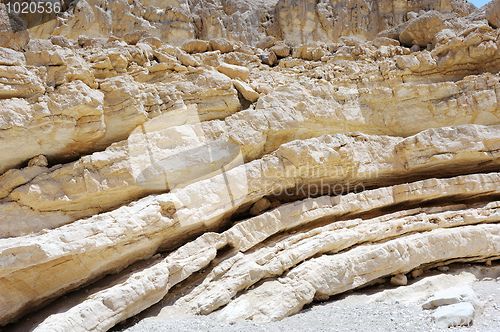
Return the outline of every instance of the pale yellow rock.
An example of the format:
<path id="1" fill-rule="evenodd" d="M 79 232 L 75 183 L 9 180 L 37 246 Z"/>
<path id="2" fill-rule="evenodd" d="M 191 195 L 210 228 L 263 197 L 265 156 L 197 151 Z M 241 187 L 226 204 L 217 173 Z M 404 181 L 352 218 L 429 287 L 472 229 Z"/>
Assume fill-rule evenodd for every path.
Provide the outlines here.
<path id="1" fill-rule="evenodd" d="M 400 33 L 399 39 L 402 44 L 407 46 L 418 45 L 425 48 L 428 44 L 432 44 L 437 33 L 444 29 L 449 28 L 440 14 L 435 11 L 430 11 L 410 21 L 403 31 Z"/>
<path id="2" fill-rule="evenodd" d="M 255 216 L 270 208 L 272 206 L 271 205 L 270 201 L 266 198 L 262 198 L 255 203 L 253 205 L 249 211 L 250 215 Z"/>
<path id="3" fill-rule="evenodd" d="M 407 278 L 405 274 L 397 274 L 390 279 L 390 283 L 393 285 L 398 286 L 403 286 L 407 285 Z"/>
<path id="4" fill-rule="evenodd" d="M 182 44 L 181 49 L 186 52 L 189 53 L 202 53 L 208 51 L 210 46 L 209 42 L 202 40 L 187 40 Z"/>
<path id="5" fill-rule="evenodd" d="M 269 49 L 269 51 L 271 51 L 275 53 L 278 57 L 286 57 L 290 55 L 291 49 L 289 46 L 282 42 L 277 44 L 276 44 Z"/>
<path id="6" fill-rule="evenodd" d="M 368 220 L 356 219 L 350 219 L 333 223 L 327 226 L 289 236 L 285 234 L 263 246 L 237 254 L 216 266 L 203 282 L 186 296 L 176 302 L 174 306 L 164 308 L 161 315 L 167 315 L 178 310 L 207 314 L 230 302 L 238 292 L 247 289 L 261 280 L 276 275 L 280 274 L 304 260 L 326 252 L 332 254 L 343 250 L 358 243 L 383 241 L 398 234 L 402 237 L 415 231 L 426 231 L 433 229 L 480 223 L 487 220 L 494 223 L 497 219 L 499 202 L 493 202 L 484 207 L 480 206 L 448 206 L 423 209 L 421 208 L 403 211 Z M 467 217 L 480 211 L 482 217 L 478 219 Z M 317 219 L 323 218 L 323 214 L 316 214 Z M 452 225 L 447 223 L 453 219 Z M 231 233 L 231 229 L 225 233 Z"/>
<path id="7" fill-rule="evenodd" d="M 26 61 L 22 53 L 9 48 L 1 47 L 0 48 L 0 65 L 25 65 Z"/>
<path id="8" fill-rule="evenodd" d="M 425 0 L 365 2 L 342 0 L 335 6 L 325 0 L 204 1 L 137 0 L 132 7 L 121 1 L 80 0 L 60 18 L 26 31 L 13 32 L 25 23 L 15 18 L 8 23 L 4 4 L 0 4 L 0 319 L 2 326 L 43 305 L 35 320 L 21 318 L 15 330 L 62 331 L 105 331 L 161 301 L 161 315 L 208 314 L 223 320 L 252 319 L 258 321 L 279 320 L 300 310 L 307 303 L 387 279 L 401 285 L 430 268 L 444 269 L 452 262 L 492 262 L 500 258 L 498 184 L 500 137 L 500 59 L 495 2 L 478 10 L 466 2 Z M 91 287 L 90 294 L 78 298 L 72 291 L 146 258 L 123 275 L 103 279 Z M 65 294 L 69 299 L 51 303 Z"/>
<path id="9" fill-rule="evenodd" d="M 226 39 L 222 38 L 215 38 L 217 39 L 212 39 L 209 41 L 211 49 L 214 51 L 218 50 L 222 53 L 228 53 L 233 51 L 234 50 L 234 46 L 231 42 Z"/>
<path id="10" fill-rule="evenodd" d="M 260 96 L 260 95 L 247 84 L 246 83 L 239 80 L 232 80 L 232 82 L 236 89 L 242 94 L 244 98 L 253 103 L 257 101 Z"/>
<path id="11" fill-rule="evenodd" d="M 35 177 L 40 174 L 48 171 L 48 168 L 40 165 L 34 165 L 34 167 L 29 166 L 23 169 L 12 169 L 6 172 L 0 176 L 0 199 L 8 196 L 12 190 L 28 182 Z M 3 229 L 3 224 L 0 228 Z"/>
<path id="12" fill-rule="evenodd" d="M 300 58 L 306 60 L 317 61 L 321 60 L 321 58 L 328 54 L 328 53 L 325 46 L 320 44 L 306 44 L 308 45 L 303 45 L 298 47 L 293 50 L 293 57 L 296 58 Z"/>
<path id="13" fill-rule="evenodd" d="M 490 2 L 484 7 L 485 16 L 489 23 L 493 26 L 497 28 L 500 27 L 500 4 L 498 0 L 494 0 Z"/>
<path id="14" fill-rule="evenodd" d="M 427 234 L 420 233 L 378 244 L 360 246 L 342 254 L 332 255 L 325 255 L 310 260 L 300 265 L 285 276 L 277 280 L 268 281 L 242 295 L 223 308 L 217 315 L 219 319 L 230 321 L 245 319 L 262 322 L 277 320 L 297 312 L 304 305 L 314 300 L 321 300 L 333 295 L 361 286 L 377 278 L 391 273 L 408 271 L 421 265 L 454 258 L 458 256 L 467 257 L 498 255 L 498 246 L 500 242 L 500 227 L 496 224 L 469 226 L 447 229 L 439 229 L 431 231 Z M 461 250 L 445 250 L 448 245 Z M 411 261 L 404 258 L 409 256 L 414 257 Z"/>
<path id="15" fill-rule="evenodd" d="M 22 51 L 26 46 L 30 40 L 30 34 L 26 27 L 27 27 L 26 23 L 19 18 L 18 15 L 9 15 L 7 12 L 7 8 L 6 4 L 2 2 L 0 5 L 0 47 L 4 47 L 12 49 L 16 51 Z"/>
<path id="16" fill-rule="evenodd" d="M 33 166 L 42 167 L 46 167 L 48 164 L 47 158 L 43 155 L 38 155 L 30 160 L 28 163 L 28 167 L 35 167 Z"/>
<path id="17" fill-rule="evenodd" d="M 423 275 L 423 270 L 421 269 L 417 269 L 411 272 L 411 275 L 413 278 L 417 278 Z"/>
<path id="18" fill-rule="evenodd" d="M 248 79 L 250 72 L 247 68 L 240 66 L 232 65 L 225 63 L 221 63 L 221 64 L 217 69 L 217 70 L 233 79 L 238 78 L 244 81 Z"/>

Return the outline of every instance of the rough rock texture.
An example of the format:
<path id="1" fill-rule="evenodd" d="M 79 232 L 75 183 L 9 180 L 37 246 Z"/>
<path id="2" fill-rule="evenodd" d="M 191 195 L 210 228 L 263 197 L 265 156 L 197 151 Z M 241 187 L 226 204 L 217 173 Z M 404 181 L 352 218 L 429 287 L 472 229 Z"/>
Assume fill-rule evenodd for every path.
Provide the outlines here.
<path id="1" fill-rule="evenodd" d="M 450 262 L 490 262 L 500 259 L 500 43 L 495 2 L 478 10 L 462 1 L 217 1 L 122 1 L 80 0 L 57 19 L 21 32 L 22 20 L 7 26 L 4 4 L 0 6 L 0 324 L 8 329 L 43 331 L 105 331 L 157 304 L 158 317 L 182 314 L 206 315 L 229 322 L 237 320 L 274 321 L 299 312 L 306 304 L 385 280 L 401 288 L 433 267 L 445 270 Z M 481 314 L 474 294 L 467 291 L 437 293 L 425 303 L 439 326 L 469 324 L 472 316 Z M 91 293 L 80 297 L 71 291 L 94 284 Z M 26 317 L 41 306 L 45 309 L 29 322 Z M 69 298 L 63 305 L 49 303 L 64 296 Z"/>
<path id="2" fill-rule="evenodd" d="M 335 1 L 327 0 L 315 1 L 275 0 L 243 1 L 239 0 L 221 1 L 196 0 L 192 1 L 183 0 L 164 3 L 156 1 L 142 1 L 133 4 L 125 1 L 89 0 L 82 0 L 74 5 L 73 11 L 68 11 L 58 19 L 30 30 L 33 37 L 44 38 L 52 34 L 77 39 L 82 35 L 107 38 L 112 35 L 136 42 L 145 37 L 152 36 L 172 44 L 180 45 L 190 39 L 201 39 L 209 42 L 212 49 L 219 49 L 224 53 L 232 48 L 225 42 L 220 42 L 221 39 L 249 44 L 264 48 L 273 46 L 271 38 L 277 38 L 293 45 L 297 45 L 313 41 L 328 42 L 338 42 L 342 36 L 355 36 L 365 39 L 372 39 L 381 31 L 395 27 L 407 20 L 410 13 L 422 10 L 435 10 L 445 13 L 456 13 L 461 16 L 466 16 L 474 11 L 475 7 L 467 2 L 452 0 L 441 1 L 423 0 L 409 2 L 405 1 L 372 0 L 368 1 L 350 0 Z M 206 44 L 200 48 L 197 46 L 191 50 L 206 50 Z"/>

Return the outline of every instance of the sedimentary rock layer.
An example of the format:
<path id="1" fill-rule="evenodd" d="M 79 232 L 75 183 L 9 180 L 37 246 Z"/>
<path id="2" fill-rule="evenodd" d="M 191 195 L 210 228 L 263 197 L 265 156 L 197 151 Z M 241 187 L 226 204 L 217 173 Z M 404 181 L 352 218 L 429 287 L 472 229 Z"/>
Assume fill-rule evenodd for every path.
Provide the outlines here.
<path id="1" fill-rule="evenodd" d="M 273 321 L 295 313 L 308 303 L 396 276 L 401 281 L 413 269 L 427 269 L 454 261 L 489 261 L 500 258 L 500 126 L 500 40 L 498 0 L 479 10 L 466 2 L 448 1 L 262 1 L 133 1 L 79 0 L 56 20 L 17 33 L 30 23 L 15 15 L 8 18 L 4 3 L 0 6 L 0 325 L 6 325 L 18 319 L 42 306 L 47 311 L 12 329 L 44 331 L 104 331 L 156 304 L 161 317 L 179 313 L 204 314 L 226 321 L 242 320 Z M 85 286 L 91 293 L 78 298 L 72 291 Z M 48 304 L 64 295 L 72 300 Z"/>
<path id="2" fill-rule="evenodd" d="M 318 270 L 327 267 L 335 274 L 355 277 L 355 282 L 350 278 L 334 278 L 338 283 L 331 286 L 332 291 L 328 294 L 311 293 L 320 298 L 364 285 L 380 277 L 412 270 L 425 264 L 437 263 L 457 257 L 468 257 L 479 259 L 493 257 L 498 253 L 498 225 L 480 225 L 500 222 L 500 203 L 494 202 L 486 205 L 421 208 L 399 212 L 368 220 L 350 219 L 297 234 L 285 234 L 250 251 L 235 238 L 256 233 L 250 222 L 244 222 L 221 234 L 207 233 L 188 245 L 181 247 L 162 261 L 142 271 L 130 274 L 126 279 L 103 291 L 98 292 L 69 310 L 52 316 L 37 327 L 36 331 L 63 331 L 69 329 L 80 331 L 105 331 L 121 320 L 140 312 L 161 299 L 173 286 L 206 266 L 215 258 L 217 250 L 228 244 L 232 245 L 235 250 L 234 254 L 217 265 L 206 276 L 202 284 L 183 297 L 172 307 L 165 308 L 164 313 L 188 313 L 207 314 L 229 303 L 217 316 L 229 321 L 246 318 L 261 321 L 280 319 L 298 310 L 314 298 L 305 296 L 297 300 L 295 296 L 302 293 L 299 289 L 289 292 L 288 284 L 302 289 L 315 281 L 314 275 L 322 275 Z M 286 276 L 293 274 L 295 270 L 309 271 L 297 285 L 286 277 L 275 285 L 264 284 L 232 301 L 241 292 L 263 279 L 282 275 L 287 269 L 293 269 Z M 309 259 L 328 252 L 331 262 L 324 266 L 317 263 L 317 259 Z M 437 247 L 426 257 L 417 255 L 433 245 Z M 371 245 L 367 244 L 340 254 L 333 255 L 361 243 L 382 243 Z M 459 244 L 459 246 L 473 244 L 459 252 L 449 249 Z M 362 265 L 355 262 L 370 261 L 366 256 L 379 257 L 372 263 Z M 316 221 L 329 215 L 324 210 L 315 214 Z M 368 275 L 357 270 L 364 268 L 377 272 Z M 252 238 L 254 246 L 266 237 Z M 407 261 L 410 254 L 416 255 L 420 260 Z M 277 298 L 288 299 L 278 306 L 275 302 Z M 284 221 L 291 216 L 281 213 Z M 474 228 L 460 227 L 467 225 L 478 225 Z M 264 295 L 268 302 L 259 301 Z M 265 228 L 273 226 L 261 223 Z M 353 264 L 344 263 L 355 259 Z"/>
<path id="3" fill-rule="evenodd" d="M 41 234 L 0 240 L 0 282 L 2 286 L 2 323 L 7 322 L 29 308 L 104 274 L 124 267 L 134 261 L 151 256 L 160 247 L 171 247 L 188 238 L 190 233 L 208 229 L 215 229 L 222 222 L 225 215 L 235 210 L 234 202 L 227 198 L 223 201 L 224 174 L 208 180 L 199 182 L 173 193 L 143 199 L 134 204 L 109 213 L 73 223 Z M 234 231 L 229 231 L 227 242 L 232 245 L 247 249 L 256 244 L 244 238 L 263 240 L 276 232 L 314 220 L 319 216 L 340 216 L 350 213 L 358 213 L 398 204 L 427 201 L 438 198 L 464 198 L 498 194 L 499 173 L 477 174 L 446 179 L 432 179 L 336 197 L 321 197 L 298 204 L 292 203 L 249 220 L 242 226 L 236 225 Z M 226 173 L 227 178 L 237 178 L 243 174 L 236 168 Z M 233 200 L 243 193 L 232 186 Z M 214 200 L 207 204 L 207 195 L 210 191 Z M 240 227 L 246 227 L 254 231 L 248 233 Z M 215 189 L 221 194 L 213 195 Z"/>
<path id="4" fill-rule="evenodd" d="M 167 129 L 149 134 L 137 133 L 139 137 L 114 145 L 103 152 L 99 152 L 50 171 L 45 168 L 33 167 L 4 176 L 6 185 L 26 182 L 27 174 L 34 174 L 34 178 L 23 185 L 11 191 L 4 203 L 0 203 L 0 211 L 6 211 L 6 217 L 0 235 L 10 236 L 65 223 L 119 206 L 126 202 L 149 194 L 187 184 L 222 168 L 226 170 L 243 164 L 238 152 L 246 150 L 246 146 L 216 144 L 211 146 L 204 142 L 200 125 Z M 325 136 L 283 144 L 272 154 L 249 165 L 249 170 L 259 165 L 264 170 L 259 176 L 248 170 L 246 178 L 253 192 L 261 192 L 261 196 L 286 193 L 290 196 L 310 194 L 311 188 L 316 191 L 315 195 L 325 192 L 332 194 L 341 194 L 351 190 L 361 190 L 367 187 L 389 185 L 431 176 L 440 177 L 498 169 L 498 152 L 500 148 L 500 131 L 497 126 L 466 125 L 452 128 L 430 129 L 406 138 L 357 134 Z M 43 213 L 37 226 L 27 221 L 34 216 L 25 213 L 26 207 Z M 161 168 L 170 158 L 182 167 L 175 169 L 169 165 Z M 160 171 L 147 174 L 146 170 L 159 163 Z M 27 220 L 26 224 L 20 224 L 19 220 Z M 241 203 L 249 202 L 250 197 Z"/>

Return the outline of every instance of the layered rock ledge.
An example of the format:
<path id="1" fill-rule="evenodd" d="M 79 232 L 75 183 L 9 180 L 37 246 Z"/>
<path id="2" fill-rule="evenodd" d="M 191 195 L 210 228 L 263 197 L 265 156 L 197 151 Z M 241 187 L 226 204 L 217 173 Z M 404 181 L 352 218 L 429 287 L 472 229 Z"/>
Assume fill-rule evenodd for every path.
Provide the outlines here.
<path id="1" fill-rule="evenodd" d="M 182 314 L 207 315 L 224 322 L 243 320 L 268 323 L 295 314 L 306 305 L 390 279 L 401 287 L 424 271 L 458 262 L 494 264 L 500 257 L 500 41 L 499 0 L 479 9 L 463 1 L 252 1 L 180 1 L 164 3 L 80 0 L 59 18 L 23 31 L 23 17 L 8 18 L 5 5 L 0 3 L 0 325 L 10 330 L 57 331 L 106 331 L 154 306 L 159 318 Z M 26 318 L 42 307 L 32 320 Z M 77 295 L 81 288 L 91 292 Z"/>

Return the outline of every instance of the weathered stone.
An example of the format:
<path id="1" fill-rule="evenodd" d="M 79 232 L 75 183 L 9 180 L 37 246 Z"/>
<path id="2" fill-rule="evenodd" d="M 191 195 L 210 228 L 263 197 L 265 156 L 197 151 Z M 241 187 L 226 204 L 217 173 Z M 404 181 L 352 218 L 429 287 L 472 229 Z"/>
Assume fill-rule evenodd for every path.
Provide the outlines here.
<path id="1" fill-rule="evenodd" d="M 210 46 L 210 43 L 206 41 L 202 40 L 187 40 L 187 41 L 183 43 L 181 47 L 183 51 L 184 51 L 188 53 L 202 53 L 208 51 Z"/>
<path id="2" fill-rule="evenodd" d="M 278 60 L 276 54 L 272 51 L 261 54 L 259 54 L 259 58 L 261 59 L 262 63 L 272 66 L 276 65 L 278 62 Z"/>
<path id="3" fill-rule="evenodd" d="M 407 278 L 405 274 L 397 274 L 390 279 L 390 283 L 393 285 L 398 286 L 403 286 L 407 285 Z"/>
<path id="4" fill-rule="evenodd" d="M 268 209 L 272 206 L 271 205 L 270 201 L 266 198 L 263 198 L 254 203 L 249 212 L 250 212 L 250 215 L 255 216 Z"/>
<path id="5" fill-rule="evenodd" d="M 493 0 L 486 4 L 483 8 L 483 9 L 485 13 L 485 17 L 488 21 L 493 27 L 498 28 L 500 27 L 500 1 L 496 0 Z"/>
<path id="6" fill-rule="evenodd" d="M 421 305 L 425 309 L 433 309 L 438 307 L 445 306 L 462 302 L 468 302 L 472 304 L 478 304 L 478 299 L 473 289 L 468 285 L 460 285 L 453 287 L 439 291 Z"/>
<path id="7" fill-rule="evenodd" d="M 43 155 L 38 155 L 38 156 L 31 159 L 28 163 L 28 167 L 32 167 L 36 166 L 41 167 L 46 167 L 48 164 L 47 158 Z"/>
<path id="8" fill-rule="evenodd" d="M 249 75 L 249 69 L 245 67 L 234 65 L 223 63 L 216 69 L 220 72 L 233 79 L 239 78 L 240 79 L 244 81 L 248 79 Z"/>
<path id="9" fill-rule="evenodd" d="M 394 39 L 383 37 L 377 37 L 372 41 L 373 45 L 377 47 L 386 46 L 398 46 L 400 45 L 399 41 Z"/>
<path id="10" fill-rule="evenodd" d="M 222 53 L 228 53 L 233 51 L 234 50 L 234 46 L 231 42 L 226 39 L 220 38 L 215 38 L 217 39 L 212 39 L 209 41 L 211 49 L 214 51 L 217 50 L 221 52 Z"/>
<path id="11" fill-rule="evenodd" d="M 256 47 L 263 49 L 266 49 L 271 47 L 275 45 L 276 40 L 277 39 L 272 36 L 267 36 L 259 41 L 256 45 Z"/>
<path id="12" fill-rule="evenodd" d="M 142 30 L 138 30 L 136 31 L 132 31 L 128 33 L 123 36 L 123 39 L 127 44 L 132 45 L 136 45 L 140 40 L 145 38 L 152 37 L 152 36 L 148 31 Z"/>
<path id="13" fill-rule="evenodd" d="M 8 48 L 0 47 L 0 65 L 9 65 L 18 66 L 25 65 L 26 63 L 23 53 Z"/>
<path id="14" fill-rule="evenodd" d="M 426 47 L 428 44 L 432 44 L 436 35 L 441 31 L 449 27 L 438 12 L 434 11 L 430 11 L 410 21 L 409 23 L 400 34 L 399 39 L 402 44 L 409 47 L 416 45 L 422 47 Z"/>
<path id="15" fill-rule="evenodd" d="M 233 84 L 237 90 L 241 93 L 244 98 L 253 103 L 257 101 L 260 96 L 258 93 L 245 83 L 239 80 L 232 80 Z"/>
<path id="16" fill-rule="evenodd" d="M 25 22 L 23 21 L 15 14 L 9 17 L 7 10 L 6 5 L 3 1 L 0 5 L 0 47 L 10 48 L 16 51 L 22 51 L 27 45 L 30 40 L 30 33 L 26 28 L 27 26 Z"/>
<path id="17" fill-rule="evenodd" d="M 433 319 L 435 320 L 439 328 L 447 328 L 457 326 L 469 326 L 474 318 L 475 310 L 472 304 L 467 302 L 460 303 L 439 307 L 432 315 Z"/>
<path id="18" fill-rule="evenodd" d="M 269 47 L 269 51 L 274 53 L 279 57 L 287 57 L 289 56 L 291 52 L 291 48 L 287 45 L 285 43 L 281 42 L 276 44 L 270 48 Z"/>

